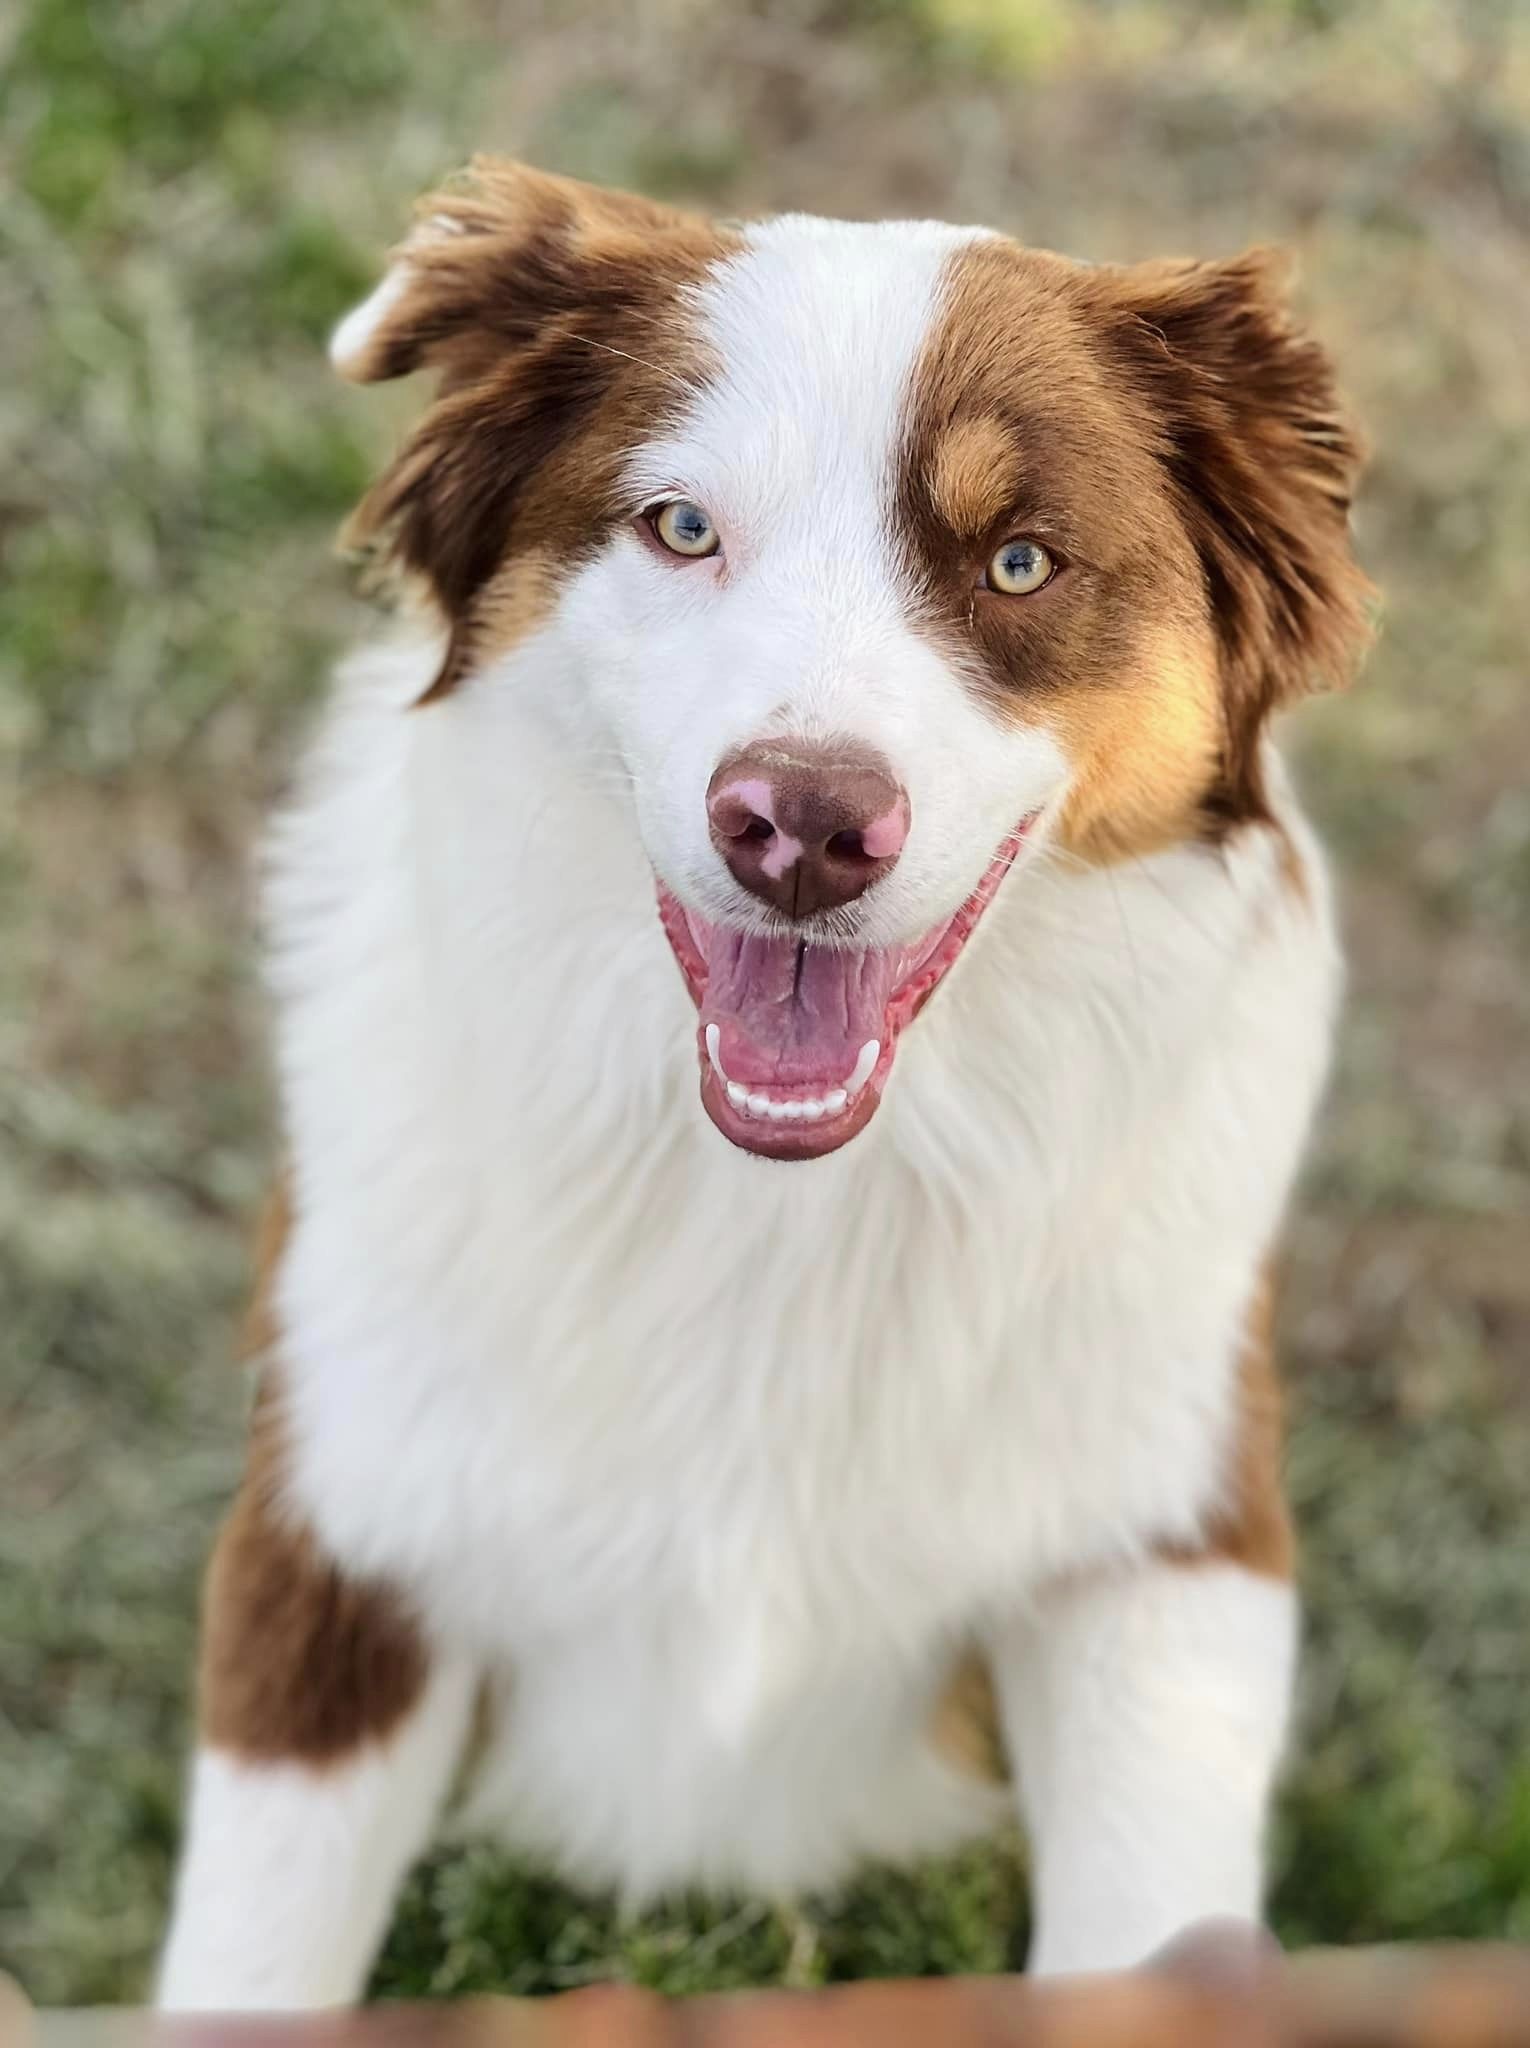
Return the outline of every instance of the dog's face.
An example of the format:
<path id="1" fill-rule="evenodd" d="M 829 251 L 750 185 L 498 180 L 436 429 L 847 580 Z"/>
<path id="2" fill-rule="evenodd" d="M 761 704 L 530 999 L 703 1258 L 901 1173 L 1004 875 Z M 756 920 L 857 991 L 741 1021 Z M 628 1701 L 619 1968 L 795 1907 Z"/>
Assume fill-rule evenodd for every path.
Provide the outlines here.
<path id="1" fill-rule="evenodd" d="M 996 888 L 1047 844 L 1094 864 L 1264 821 L 1260 734 L 1277 703 L 1354 659 L 1365 587 L 1347 551 L 1346 512 L 1356 458 L 1319 352 L 1289 328 L 1266 260 L 1092 269 L 982 233 L 923 224 L 851 225 L 793 217 L 736 230 L 512 166 L 481 163 L 464 189 L 433 200 L 378 291 L 335 335 L 338 366 L 362 380 L 436 367 L 437 402 L 357 517 L 424 581 L 449 630 L 434 699 L 531 653 L 558 684 L 569 741 L 622 764 L 659 888 L 659 917 L 697 1004 L 703 1102 L 728 1139 L 769 1157 L 808 1158 L 838 1148 L 874 1115 L 906 1027 L 961 951 Z"/>

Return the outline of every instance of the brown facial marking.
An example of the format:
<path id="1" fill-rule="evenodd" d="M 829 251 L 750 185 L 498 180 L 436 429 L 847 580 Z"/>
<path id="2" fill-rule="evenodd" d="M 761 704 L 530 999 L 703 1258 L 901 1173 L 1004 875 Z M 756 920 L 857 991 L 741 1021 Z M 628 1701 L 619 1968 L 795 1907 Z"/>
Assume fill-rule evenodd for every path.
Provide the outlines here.
<path id="1" fill-rule="evenodd" d="M 546 623 L 554 611 L 563 577 L 572 565 L 572 555 L 560 564 L 549 551 L 534 549 L 510 557 L 491 574 L 473 603 L 471 628 L 465 622 L 458 633 L 454 628 L 453 652 L 419 702 L 425 705 L 448 693 L 462 677 L 471 661 L 504 654 L 525 640 Z"/>
<path id="2" fill-rule="evenodd" d="M 673 209 L 489 159 L 477 159 L 463 185 L 421 202 L 421 224 L 397 254 L 404 284 L 347 373 L 366 382 L 430 366 L 439 376 L 436 400 L 397 458 L 352 517 L 347 538 L 366 545 L 380 538 L 402 567 L 423 579 L 450 627 L 449 651 L 429 697 L 447 694 L 475 660 L 514 642 L 546 615 L 559 582 L 636 509 L 621 502 L 620 477 L 627 456 L 696 392 L 707 373 L 681 296 L 737 245 L 737 236 Z M 528 555 L 539 565 L 529 577 L 517 571 Z"/>
<path id="3" fill-rule="evenodd" d="M 958 535 L 982 538 L 1002 520 L 1019 494 L 1020 474 L 1018 451 L 1001 421 L 980 416 L 961 417 L 937 440 L 931 454 L 928 487 L 931 504 L 941 519 Z"/>
<path id="4" fill-rule="evenodd" d="M 1191 649 L 1169 630 L 1159 644 L 1145 643 L 1130 689 L 1061 693 L 1042 720 L 1056 736 L 1073 769 L 1068 798 L 1057 828 L 1057 844 L 1093 865 L 1136 858 L 1194 836 L 1201 801 L 1217 775 L 1219 715 L 1215 665 L 1208 648 Z"/>
<path id="5" fill-rule="evenodd" d="M 1282 1481 L 1283 1403 L 1274 1354 L 1275 1287 L 1272 1273 L 1267 1266 L 1258 1282 L 1247 1312 L 1239 1371 L 1237 1418 L 1220 1495 L 1206 1520 L 1199 1544 L 1163 1544 L 1158 1553 L 1168 1561 L 1183 1564 L 1230 1562 L 1261 1575 L 1282 1580 L 1291 1579 L 1295 1565 L 1295 1543 Z"/>
<path id="6" fill-rule="evenodd" d="M 1342 680 L 1363 644 L 1366 583 L 1350 557 L 1345 516 L 1359 449 L 1339 418 L 1326 359 L 1290 327 L 1268 259 L 1256 255 L 1228 264 L 1088 268 L 996 238 L 971 243 L 948 266 L 942 311 L 927 341 L 912 389 L 896 509 L 928 630 L 959 660 L 995 716 L 1048 726 L 1076 767 L 1076 792 L 1060 827 L 1063 847 L 1093 862 L 1129 857 L 1175 840 L 1220 837 L 1236 823 L 1268 820 L 1258 746 L 1271 710 L 1320 679 Z M 1037 538 L 1061 564 L 1051 584 L 1020 598 L 976 587 L 988 554 L 1010 537 Z"/>

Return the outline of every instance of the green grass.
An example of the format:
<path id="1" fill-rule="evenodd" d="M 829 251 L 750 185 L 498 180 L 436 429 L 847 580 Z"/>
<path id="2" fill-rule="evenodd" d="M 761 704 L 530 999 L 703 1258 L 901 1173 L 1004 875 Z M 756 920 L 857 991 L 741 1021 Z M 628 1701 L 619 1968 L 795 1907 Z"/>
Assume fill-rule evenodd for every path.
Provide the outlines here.
<path id="1" fill-rule="evenodd" d="M 778 205 L 990 219 L 1095 258 L 1295 242 L 1311 313 L 1335 348 L 1379 451 L 1359 514 L 1363 552 L 1388 594 L 1388 626 L 1363 688 L 1299 721 L 1303 779 L 1345 873 L 1355 981 L 1337 1080 L 1291 1235 L 1284 1333 L 1295 1413 L 1291 1460 L 1310 1616 L 1301 1731 L 1280 1815 L 1275 1920 L 1293 1942 L 1530 1934 L 1530 815 L 1527 799 L 1530 510 L 1530 26 L 1512 5 L 1289 0 L 1172 6 L 1153 0 L 806 0 L 695 12 L 513 1 L 30 0 L 0 26 L 0 1048 L 0 1961 L 47 2002 L 121 1999 L 142 1991 L 174 1850 L 198 1567 L 238 1466 L 243 1390 L 230 1358 L 250 1224 L 274 1147 L 244 879 L 246 851 L 333 649 L 365 621 L 326 542 L 412 402 L 336 386 L 317 345 L 399 230 L 414 192 L 481 145 L 733 212 Z M 383 1991 L 549 1990 L 614 1972 L 671 1989 L 1006 1965 L 1023 1950 L 1025 1885 L 1013 1843 L 916 1874 L 884 1874 L 789 1917 L 754 1902 L 690 1903 L 632 1925 L 478 1848 L 439 1856 L 411 1884 L 377 1979 Z"/>

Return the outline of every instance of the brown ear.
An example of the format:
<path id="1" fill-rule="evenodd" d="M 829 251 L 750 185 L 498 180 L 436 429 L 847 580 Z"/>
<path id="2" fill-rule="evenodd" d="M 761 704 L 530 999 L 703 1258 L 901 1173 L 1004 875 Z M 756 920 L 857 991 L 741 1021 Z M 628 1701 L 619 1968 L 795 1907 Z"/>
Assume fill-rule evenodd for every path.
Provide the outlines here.
<path id="1" fill-rule="evenodd" d="M 1149 402 L 1160 454 L 1200 560 L 1222 673 L 1227 724 L 1223 784 L 1210 803 L 1213 824 L 1265 814 L 1258 743 L 1274 707 L 1309 689 L 1346 682 L 1369 638 L 1370 585 L 1353 558 L 1347 516 L 1363 450 L 1340 405 L 1329 360 L 1318 345 L 1295 328 L 1285 302 L 1286 263 L 1268 250 L 1255 250 L 1229 262 L 1152 264 L 1098 275 L 1119 293 L 1112 335 Z"/>
<path id="2" fill-rule="evenodd" d="M 470 359 L 482 361 L 495 351 L 525 345 L 549 319 L 587 302 L 592 270 L 639 255 L 650 239 L 705 228 L 696 218 L 639 197 L 548 174 L 514 162 L 480 155 L 454 181 L 417 203 L 415 228 L 392 253 L 389 270 L 373 294 L 341 322 L 331 339 L 330 357 L 341 374 L 358 383 L 390 379 L 429 365 L 451 366 L 459 377 Z"/>
<path id="3" fill-rule="evenodd" d="M 477 158 L 462 179 L 419 204 L 419 219 L 376 291 L 335 330 L 330 355 L 344 376 L 366 383 L 428 368 L 438 373 L 435 401 L 346 527 L 348 542 L 381 546 L 405 568 L 424 578 L 451 628 L 452 650 L 432 695 L 449 687 L 466 662 L 479 595 L 512 557 L 536 545 L 569 559 L 601 536 L 625 453 L 699 380 L 702 366 L 682 338 L 681 293 L 731 246 L 711 223 L 657 204 L 490 158 Z"/>

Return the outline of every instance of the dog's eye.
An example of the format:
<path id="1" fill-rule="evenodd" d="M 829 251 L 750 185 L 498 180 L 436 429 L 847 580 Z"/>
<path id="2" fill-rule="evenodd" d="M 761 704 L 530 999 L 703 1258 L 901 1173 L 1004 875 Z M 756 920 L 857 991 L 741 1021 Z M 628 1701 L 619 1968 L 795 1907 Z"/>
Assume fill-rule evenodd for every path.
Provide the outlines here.
<path id="1" fill-rule="evenodd" d="M 1034 592 L 1050 581 L 1056 570 L 1056 563 L 1046 548 L 1034 540 L 1018 539 L 1006 543 L 991 559 L 984 574 L 984 586 L 1003 594 L 1022 595 Z"/>
<path id="2" fill-rule="evenodd" d="M 676 555 L 689 558 L 701 558 L 716 554 L 720 545 L 720 537 L 708 514 L 691 500 L 677 499 L 652 507 L 645 515 L 653 531 L 663 546 Z"/>

